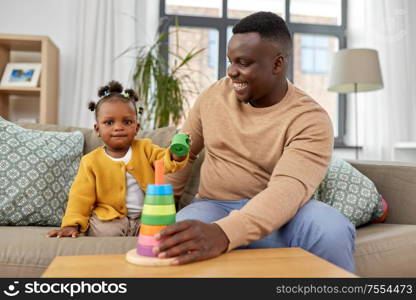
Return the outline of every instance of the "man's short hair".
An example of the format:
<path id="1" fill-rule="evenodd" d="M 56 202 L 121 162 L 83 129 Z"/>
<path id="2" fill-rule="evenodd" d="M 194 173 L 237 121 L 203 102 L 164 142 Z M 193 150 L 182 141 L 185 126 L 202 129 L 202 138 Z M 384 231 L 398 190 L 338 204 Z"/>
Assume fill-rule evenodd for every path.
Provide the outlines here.
<path id="1" fill-rule="evenodd" d="M 286 52 L 286 55 L 291 55 L 292 41 L 291 35 L 285 22 L 281 17 L 274 13 L 270 12 L 257 12 L 246 17 L 240 20 L 233 28 L 232 33 L 236 34 L 254 32 L 258 33 L 262 39 L 269 40 L 273 42 L 277 42 Z"/>

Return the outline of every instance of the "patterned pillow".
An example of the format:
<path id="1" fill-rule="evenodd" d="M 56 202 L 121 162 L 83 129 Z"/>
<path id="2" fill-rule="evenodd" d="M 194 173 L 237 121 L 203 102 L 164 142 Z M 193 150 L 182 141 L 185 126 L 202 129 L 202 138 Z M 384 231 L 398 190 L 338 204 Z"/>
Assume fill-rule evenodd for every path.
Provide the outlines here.
<path id="1" fill-rule="evenodd" d="M 389 207 L 387 201 L 383 198 L 381 196 L 381 200 L 382 204 L 380 208 L 381 211 L 379 211 L 375 214 L 380 217 L 375 217 L 375 219 L 371 222 L 374 223 L 381 223 L 385 222 L 386 219 L 388 215 Z"/>
<path id="2" fill-rule="evenodd" d="M 84 142 L 84 135 L 80 132 L 50 132 L 25 129 L 0 117 L 0 225 L 32 225 L 59 226 L 66 207 L 68 192 L 79 166 Z"/>
<path id="3" fill-rule="evenodd" d="M 383 206 L 382 199 L 373 182 L 347 162 L 337 157 L 333 157 L 329 166 L 325 177 L 319 186 L 315 193 L 315 198 L 332 206 L 338 210 L 343 214 L 357 227 L 363 225 L 376 219 L 383 215 Z"/>

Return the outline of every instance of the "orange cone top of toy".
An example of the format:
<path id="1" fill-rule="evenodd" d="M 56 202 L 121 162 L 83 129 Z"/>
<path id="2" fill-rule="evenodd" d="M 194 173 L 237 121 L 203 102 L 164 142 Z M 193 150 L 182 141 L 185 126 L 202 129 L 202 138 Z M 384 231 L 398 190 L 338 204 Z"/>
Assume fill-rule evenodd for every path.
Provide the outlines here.
<path id="1" fill-rule="evenodd" d="M 163 185 L 164 183 L 164 165 L 163 160 L 159 160 L 155 161 L 155 184 L 158 185 Z"/>

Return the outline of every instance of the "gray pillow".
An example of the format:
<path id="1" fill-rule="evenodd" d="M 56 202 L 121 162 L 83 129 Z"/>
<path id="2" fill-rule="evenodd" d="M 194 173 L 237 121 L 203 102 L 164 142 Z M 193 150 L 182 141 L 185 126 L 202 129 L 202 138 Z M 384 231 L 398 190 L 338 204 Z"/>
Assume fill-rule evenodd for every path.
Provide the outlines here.
<path id="1" fill-rule="evenodd" d="M 383 208 L 382 199 L 373 182 L 347 162 L 337 157 L 333 157 L 330 163 L 326 174 L 323 180 L 315 192 L 315 198 L 332 206 L 338 210 L 343 214 L 357 227 L 373 221 L 383 215 Z"/>
<path id="2" fill-rule="evenodd" d="M 66 207 L 69 189 L 77 172 L 82 154 L 84 139 L 82 132 L 50 132 L 25 129 L 0 117 L 0 225 L 30 225 L 59 226 Z"/>
<path id="3" fill-rule="evenodd" d="M 152 143 L 164 148 L 168 147 L 171 140 L 174 135 L 177 131 L 175 127 L 171 126 L 172 127 L 164 127 L 153 130 L 145 131 L 140 130 L 139 134 L 135 137 L 138 138 L 147 138 L 152 140 Z"/>

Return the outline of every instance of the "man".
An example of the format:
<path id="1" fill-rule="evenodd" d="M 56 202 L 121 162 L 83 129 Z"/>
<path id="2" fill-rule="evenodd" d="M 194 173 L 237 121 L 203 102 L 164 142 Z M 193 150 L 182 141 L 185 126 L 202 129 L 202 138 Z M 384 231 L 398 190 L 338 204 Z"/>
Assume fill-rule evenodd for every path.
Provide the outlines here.
<path id="1" fill-rule="evenodd" d="M 176 257 L 174 264 L 183 264 L 217 256 L 224 252 L 238 247 L 251 248 L 301 247 L 350 271 L 355 271 L 353 262 L 355 228 L 347 219 L 332 207 L 310 198 L 324 176 L 331 156 L 333 145 L 333 134 L 330 120 L 326 112 L 310 97 L 286 80 L 286 73 L 292 45 L 290 34 L 283 19 L 273 13 L 259 12 L 242 19 L 233 29 L 233 36 L 229 42 L 227 55 L 230 61 L 227 78 L 223 78 L 204 91 L 198 98 L 182 129 L 192 136 L 191 154 L 193 158 L 205 147 L 205 160 L 202 166 L 198 198 L 177 213 L 177 223 L 166 228 L 156 237 L 165 239 L 153 251 L 160 257 Z M 169 180 L 180 195 L 193 166 L 189 165 L 185 169 L 169 176 Z"/>

